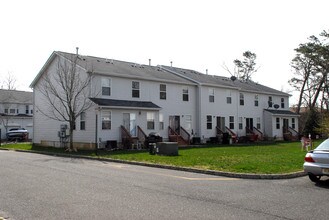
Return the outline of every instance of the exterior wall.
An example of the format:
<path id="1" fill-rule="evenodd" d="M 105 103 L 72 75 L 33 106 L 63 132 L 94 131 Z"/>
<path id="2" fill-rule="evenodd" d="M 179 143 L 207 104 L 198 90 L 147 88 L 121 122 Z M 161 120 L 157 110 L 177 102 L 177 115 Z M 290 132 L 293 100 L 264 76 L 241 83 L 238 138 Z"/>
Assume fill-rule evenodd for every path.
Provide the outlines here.
<path id="1" fill-rule="evenodd" d="M 207 86 L 202 86 L 201 93 L 201 98 L 200 102 L 202 107 L 201 113 L 201 123 L 200 123 L 202 138 L 208 139 L 210 137 L 216 136 L 217 117 L 225 117 L 225 126 L 229 128 L 229 117 L 234 116 L 234 129 L 230 129 L 239 136 L 243 136 L 246 135 L 246 130 L 247 120 L 252 119 L 253 123 L 253 127 L 257 127 L 257 120 L 259 117 L 260 123 L 260 131 L 271 136 L 278 135 L 273 133 L 275 126 L 272 121 L 264 121 L 263 109 L 275 109 L 268 106 L 268 97 L 271 96 L 274 104 L 280 104 L 280 110 L 288 110 L 288 97 L 270 95 L 258 93 L 254 93 L 232 89 Z M 207 115 L 212 116 L 212 129 L 207 129 Z M 209 102 L 209 89 L 214 89 L 214 102 Z M 244 97 L 244 105 L 240 105 L 240 93 L 242 93 Z M 281 98 L 284 98 L 284 108 L 281 108 Z M 242 118 L 242 130 L 239 126 L 239 118 Z M 231 104 L 227 103 L 227 97 L 231 97 Z M 258 106 L 255 105 L 256 95 L 258 98 Z"/>
<path id="2" fill-rule="evenodd" d="M 196 86 L 170 83 L 166 83 L 146 80 L 123 78 L 104 76 L 96 76 L 93 80 L 93 88 L 101 88 L 101 78 L 111 78 L 111 96 L 103 96 L 100 92 L 96 92 L 99 98 L 104 98 L 135 101 L 149 101 L 161 107 L 161 110 L 134 109 L 130 109 L 106 108 L 112 112 L 112 129 L 103 131 L 101 128 L 101 112 L 98 116 L 99 124 L 98 128 L 99 132 L 99 137 L 103 140 L 114 140 L 121 141 L 120 132 L 120 126 L 123 125 L 123 113 L 134 113 L 136 116 L 136 125 L 140 126 L 147 136 L 151 132 L 157 132 L 166 140 L 168 136 L 169 116 L 180 116 L 180 125 L 191 133 L 193 128 L 193 132 L 197 129 L 196 100 Z M 147 120 L 146 118 L 147 112 L 155 112 L 155 128 L 151 130 L 147 130 Z M 136 81 L 140 82 L 140 98 L 132 98 L 132 81 Z M 166 84 L 166 100 L 160 99 L 160 84 Z M 186 86 L 188 89 L 189 101 L 182 101 L 182 91 Z M 191 115 L 192 119 L 192 129 L 187 129 L 186 124 L 186 115 Z M 164 129 L 159 130 L 159 114 L 163 114 Z"/>
<path id="3" fill-rule="evenodd" d="M 49 108 L 50 109 L 54 108 L 48 104 L 44 96 L 40 93 L 41 82 L 39 81 L 35 86 L 33 95 L 34 103 L 34 114 L 33 121 L 34 127 L 33 138 L 33 142 L 40 145 L 43 143 L 53 143 L 50 145 L 59 146 L 57 142 L 59 142 L 58 132 L 60 129 L 61 124 L 68 124 L 68 123 L 52 119 L 44 115 L 42 112 L 49 112 Z M 81 142 L 91 144 L 95 144 L 95 107 L 91 107 L 86 113 L 86 130 L 80 130 L 80 117 L 76 121 L 76 127 L 73 138 L 75 142 Z M 50 72 L 56 71 L 58 58 L 56 57 L 54 61 L 49 66 L 47 70 Z M 81 71 L 80 74 L 82 76 L 86 76 L 85 72 Z"/>
<path id="4" fill-rule="evenodd" d="M 102 75 L 94 75 L 90 87 L 90 97 L 121 100 L 140 101 L 147 101 L 152 102 L 160 107 L 160 109 L 134 108 L 116 107 L 115 108 L 105 107 L 98 109 L 96 105 L 86 111 L 86 130 L 81 130 L 79 117 L 76 122 L 76 129 L 74 133 L 74 141 L 78 144 L 85 147 L 95 146 L 98 141 L 116 140 L 121 143 L 121 133 L 120 126 L 123 125 L 123 113 L 130 113 L 136 115 L 136 126 L 140 126 L 147 136 L 150 132 L 158 132 L 165 140 L 168 136 L 169 116 L 175 116 L 179 117 L 181 126 L 187 130 L 191 134 L 205 140 L 216 135 L 217 117 L 225 117 L 225 127 L 230 127 L 229 117 L 234 116 L 234 127 L 232 130 L 239 136 L 246 135 L 246 126 L 247 120 L 253 120 L 253 127 L 257 127 L 257 119 L 260 119 L 260 130 L 266 135 L 270 137 L 282 137 L 282 129 L 276 129 L 276 118 L 263 109 L 275 109 L 267 104 L 271 95 L 273 104 L 279 104 L 279 110 L 288 110 L 289 104 L 289 97 L 243 91 L 233 88 L 222 88 L 214 86 L 200 85 L 196 83 L 185 84 L 172 82 L 164 82 L 147 79 L 139 79 Z M 51 106 L 47 106 L 45 101 L 39 90 L 40 82 L 35 84 L 34 93 L 34 133 L 33 142 L 39 144 L 44 144 L 48 143 L 53 145 L 58 146 L 60 125 L 65 123 L 51 119 L 40 112 L 47 112 Z M 104 111 L 111 111 L 111 129 L 107 130 L 102 130 L 102 115 Z M 102 78 L 111 79 L 111 94 L 107 96 L 102 95 Z M 155 115 L 155 126 L 153 130 L 147 129 L 147 113 L 152 111 Z M 132 97 L 132 81 L 136 81 L 140 83 L 140 96 L 137 98 Z M 160 99 L 160 84 L 166 84 L 166 100 Z M 56 70 L 58 58 L 57 55 L 55 59 L 46 69 L 50 72 Z M 188 88 L 189 101 L 183 101 L 183 88 Z M 214 102 L 209 102 L 209 89 L 214 89 Z M 212 129 L 207 129 L 207 115 L 211 116 Z M 163 129 L 160 129 L 159 117 L 161 113 L 164 124 Z M 240 105 L 240 93 L 244 94 L 244 105 Z M 192 118 L 191 127 L 188 128 L 189 123 L 187 119 Z M 258 96 L 258 106 L 255 106 L 255 97 Z M 86 73 L 82 70 L 80 76 L 85 77 Z M 281 107 L 281 99 L 284 99 L 284 108 Z M 242 118 L 242 127 L 239 127 L 239 119 Z M 227 97 L 231 97 L 231 103 L 227 103 Z M 298 127 L 298 120 L 296 119 L 296 127 Z M 288 122 L 291 124 L 291 117 Z M 165 72 L 162 74 L 171 74 Z"/>

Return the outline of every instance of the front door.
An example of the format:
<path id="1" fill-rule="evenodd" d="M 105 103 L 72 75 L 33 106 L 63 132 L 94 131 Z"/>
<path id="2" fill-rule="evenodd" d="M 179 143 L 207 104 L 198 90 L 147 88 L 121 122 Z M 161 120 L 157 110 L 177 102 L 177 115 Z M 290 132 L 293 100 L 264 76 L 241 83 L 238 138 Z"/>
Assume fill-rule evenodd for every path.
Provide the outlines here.
<path id="1" fill-rule="evenodd" d="M 253 118 L 246 118 L 246 123 L 247 133 L 251 133 L 249 132 L 253 131 L 253 126 L 254 128 L 253 123 Z"/>
<path id="2" fill-rule="evenodd" d="M 137 135 L 136 132 L 136 114 L 134 113 L 123 113 L 123 126 L 128 130 L 126 131 L 130 132 L 130 135 L 134 137 Z"/>
<path id="3" fill-rule="evenodd" d="M 216 121 L 217 121 L 216 126 L 223 132 L 225 132 L 226 128 L 225 130 L 225 117 L 223 117 L 217 116 Z"/>
<path id="4" fill-rule="evenodd" d="M 169 116 L 169 125 L 177 134 L 181 133 L 179 132 L 180 130 L 180 116 L 176 116 L 178 115 L 174 116 Z"/>

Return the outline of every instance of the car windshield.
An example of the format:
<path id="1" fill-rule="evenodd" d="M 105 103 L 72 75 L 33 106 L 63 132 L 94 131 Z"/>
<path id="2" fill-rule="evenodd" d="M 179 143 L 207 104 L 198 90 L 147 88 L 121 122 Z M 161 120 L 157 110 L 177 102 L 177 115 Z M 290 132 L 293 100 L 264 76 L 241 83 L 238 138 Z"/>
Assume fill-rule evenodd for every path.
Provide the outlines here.
<path id="1" fill-rule="evenodd" d="M 320 150 L 329 151 L 329 139 L 328 139 L 324 141 L 314 150 Z"/>

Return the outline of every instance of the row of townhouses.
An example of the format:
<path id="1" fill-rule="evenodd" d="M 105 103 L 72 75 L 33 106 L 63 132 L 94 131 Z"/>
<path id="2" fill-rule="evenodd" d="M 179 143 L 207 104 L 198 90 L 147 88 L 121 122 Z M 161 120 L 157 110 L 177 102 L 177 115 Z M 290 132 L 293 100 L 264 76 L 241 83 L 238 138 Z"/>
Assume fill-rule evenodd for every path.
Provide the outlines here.
<path id="1" fill-rule="evenodd" d="M 29 138 L 33 137 L 33 93 L 31 92 L 12 90 L 8 90 L 0 89 L 0 123 L 1 139 L 6 139 L 6 132 L 14 128 L 22 128 L 26 129 L 29 133 Z"/>
<path id="2" fill-rule="evenodd" d="M 245 137 L 271 138 L 284 139 L 286 134 L 292 136 L 297 134 L 298 122 L 298 116 L 289 110 L 289 94 L 273 89 L 251 81 L 242 81 L 237 79 L 205 74 L 192 70 L 163 65 L 153 66 L 115 60 L 54 51 L 30 86 L 34 89 L 34 124 L 33 143 L 42 145 L 59 146 L 58 132 L 63 122 L 50 119 L 40 112 L 49 109 L 40 90 L 43 79 L 43 75 L 55 73 L 59 62 L 71 62 L 78 58 L 79 76 L 85 77 L 92 72 L 93 76 L 88 88 L 93 105 L 90 109 L 83 113 L 77 120 L 74 133 L 74 142 L 77 147 L 92 148 L 100 144 L 109 143 L 116 143 L 121 146 L 128 140 L 144 140 L 152 131 L 163 137 L 163 141 L 176 141 L 188 144 L 192 141 L 206 142 L 227 133 L 235 141 Z"/>

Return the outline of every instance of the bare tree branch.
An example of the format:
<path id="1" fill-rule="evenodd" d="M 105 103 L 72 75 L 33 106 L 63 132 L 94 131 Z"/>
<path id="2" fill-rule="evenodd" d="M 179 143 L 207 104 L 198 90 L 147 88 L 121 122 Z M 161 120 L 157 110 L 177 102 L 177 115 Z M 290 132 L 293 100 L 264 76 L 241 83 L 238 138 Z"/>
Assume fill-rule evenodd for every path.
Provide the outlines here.
<path id="1" fill-rule="evenodd" d="M 88 86 L 90 86 L 92 74 L 79 71 L 79 67 L 77 64 L 78 60 L 78 56 L 73 55 L 68 61 L 62 58 L 58 60 L 56 69 L 45 72 L 42 78 L 42 82 L 38 88 L 48 106 L 45 110 L 45 106 L 36 106 L 39 111 L 48 118 L 69 123 L 70 139 L 70 144 L 69 149 L 73 151 L 73 135 L 76 119 L 84 112 L 90 108 L 93 104 L 89 98 L 90 92 Z"/>

